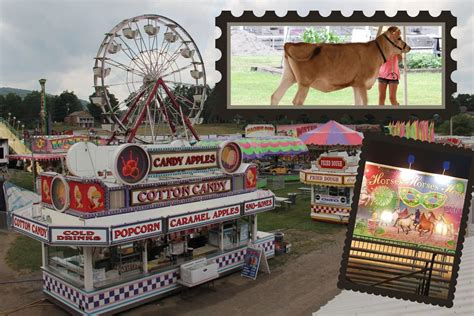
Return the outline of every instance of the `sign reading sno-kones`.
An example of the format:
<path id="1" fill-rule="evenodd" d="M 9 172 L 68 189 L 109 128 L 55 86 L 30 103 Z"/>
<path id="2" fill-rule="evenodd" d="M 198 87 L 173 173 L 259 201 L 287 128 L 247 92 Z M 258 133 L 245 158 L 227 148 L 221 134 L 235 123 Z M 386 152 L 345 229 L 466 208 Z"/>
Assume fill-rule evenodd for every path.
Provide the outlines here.
<path id="1" fill-rule="evenodd" d="M 168 231 L 183 230 L 181 229 L 217 222 L 225 221 L 230 219 L 239 217 L 241 212 L 241 205 L 233 205 L 225 207 L 189 214 L 173 217 L 168 218 Z"/>
<path id="2" fill-rule="evenodd" d="M 262 199 L 248 202 L 244 203 L 244 213 L 246 214 L 250 214 L 259 212 L 274 208 L 274 198 L 273 196 Z"/>

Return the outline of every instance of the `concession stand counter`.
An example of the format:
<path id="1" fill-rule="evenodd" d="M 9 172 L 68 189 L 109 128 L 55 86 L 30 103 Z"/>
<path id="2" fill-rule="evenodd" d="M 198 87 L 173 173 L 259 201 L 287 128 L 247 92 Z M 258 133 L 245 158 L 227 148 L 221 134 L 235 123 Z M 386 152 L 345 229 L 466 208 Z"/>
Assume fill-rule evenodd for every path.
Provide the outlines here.
<path id="1" fill-rule="evenodd" d="M 179 289 L 184 284 L 199 284 L 241 268 L 249 242 L 262 249 L 267 257 L 274 257 L 274 235 L 257 230 L 257 213 L 274 209 L 274 194 L 268 190 L 256 190 L 257 173 L 255 165 L 242 163 L 242 153 L 238 145 L 232 142 L 224 143 L 217 147 L 165 147 L 128 144 L 117 146 L 101 146 L 80 142 L 70 147 L 66 157 L 68 175 L 46 172 L 41 174 L 41 204 L 15 211 L 12 216 L 12 229 L 42 242 L 43 290 L 48 297 L 71 312 L 82 314 L 94 314 L 115 313 Z"/>
<path id="2" fill-rule="evenodd" d="M 351 206 L 359 159 L 358 154 L 355 156 L 350 156 L 345 152 L 334 152 L 322 155 L 312 164 L 312 168 L 300 171 L 300 182 L 311 185 L 311 218 L 315 220 L 340 223 L 348 223 Z"/>

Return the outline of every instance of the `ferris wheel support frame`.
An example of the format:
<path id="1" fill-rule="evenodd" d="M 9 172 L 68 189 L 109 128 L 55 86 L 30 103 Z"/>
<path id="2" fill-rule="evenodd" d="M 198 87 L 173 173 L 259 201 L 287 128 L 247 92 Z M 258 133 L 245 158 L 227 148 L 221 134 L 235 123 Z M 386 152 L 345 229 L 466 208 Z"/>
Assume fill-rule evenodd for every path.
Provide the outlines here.
<path id="1" fill-rule="evenodd" d="M 150 94 L 148 95 L 145 106 L 143 108 L 138 118 L 134 123 L 133 127 L 127 132 L 127 142 L 132 142 L 135 137 L 137 133 L 138 129 L 145 118 L 145 114 L 155 96 L 159 103 L 164 115 L 173 134 L 177 131 L 174 126 L 170 119 L 163 101 L 157 93 L 158 88 L 161 86 L 170 100 L 171 103 L 174 108 L 181 113 L 182 119 L 184 123 L 191 133 L 198 142 L 200 138 L 193 126 L 188 117 L 182 113 L 181 108 L 177 101 L 175 96 L 169 89 L 162 78 L 160 77 L 155 83 Z M 128 120 L 128 115 L 137 105 L 141 97 L 144 93 L 144 90 L 136 100 L 130 107 L 125 116 L 125 119 Z M 112 142 L 115 138 L 116 134 L 115 133 L 109 138 L 108 143 Z"/>

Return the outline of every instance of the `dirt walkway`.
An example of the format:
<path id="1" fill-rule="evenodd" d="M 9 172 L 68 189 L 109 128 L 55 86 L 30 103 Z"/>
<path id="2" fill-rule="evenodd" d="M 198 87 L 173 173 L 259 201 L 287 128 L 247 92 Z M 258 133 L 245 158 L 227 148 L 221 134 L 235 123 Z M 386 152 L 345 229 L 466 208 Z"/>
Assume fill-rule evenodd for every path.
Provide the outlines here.
<path id="1" fill-rule="evenodd" d="M 180 295 L 174 295 L 122 313 L 122 315 L 140 315 L 149 316 L 158 314 L 163 315 L 191 315 L 195 316 L 206 315 L 224 315 L 228 316 L 239 315 L 251 316 L 256 315 L 289 315 L 293 316 L 304 315 L 309 315 L 340 292 L 336 286 L 345 233 L 345 229 L 341 228 L 339 232 L 329 235 L 318 235 L 314 233 L 302 232 L 286 232 L 287 236 L 291 238 L 295 250 L 292 254 L 280 256 L 270 261 L 271 275 L 260 273 L 256 281 L 240 277 L 239 273 L 235 273 L 216 281 L 214 290 L 202 286 L 191 290 L 186 300 Z M 44 298 L 41 289 L 41 282 L 33 282 L 10 285 L 0 285 L 0 312 L 13 309 L 28 303 Z M 26 274 L 14 272 L 5 264 L 4 259 L 9 245 L 17 235 L 13 233 L 0 233 L 0 280 L 40 278 L 40 272 Z M 67 315 L 64 311 L 55 306 L 47 305 L 26 309 L 10 314 L 15 316 L 22 315 Z"/>
<path id="2" fill-rule="evenodd" d="M 327 240 L 328 236 L 311 236 L 311 244 L 317 248 L 297 258 L 296 254 L 284 259 L 285 263 L 273 268 L 270 275 L 262 273 L 258 275 L 257 281 L 243 278 L 237 272 L 215 282 L 215 290 L 202 287 L 190 290 L 190 298 L 184 299 L 178 295 L 128 311 L 123 315 L 139 315 L 150 316 L 158 314 L 165 315 L 187 315 L 191 316 L 210 315 L 276 315 L 289 315 L 293 316 L 304 315 L 310 315 L 341 291 L 336 286 L 345 235 L 345 229 L 330 236 L 331 240 Z M 318 243 L 325 245 L 318 248 Z M 279 256 L 275 261 L 281 261 Z"/>
<path id="3" fill-rule="evenodd" d="M 10 312 L 24 305 L 44 299 L 45 297 L 42 292 L 42 282 L 35 281 L 33 282 L 0 284 L 0 315 L 8 311 Z M 0 282 L 36 279 L 41 279 L 41 272 L 17 272 L 11 269 L 7 264 L 5 259 L 10 245 L 18 235 L 11 231 L 0 230 Z M 12 316 L 28 315 L 43 315 L 47 316 L 58 315 L 66 315 L 68 314 L 48 302 L 44 302 L 41 306 L 24 309 L 8 314 Z"/>

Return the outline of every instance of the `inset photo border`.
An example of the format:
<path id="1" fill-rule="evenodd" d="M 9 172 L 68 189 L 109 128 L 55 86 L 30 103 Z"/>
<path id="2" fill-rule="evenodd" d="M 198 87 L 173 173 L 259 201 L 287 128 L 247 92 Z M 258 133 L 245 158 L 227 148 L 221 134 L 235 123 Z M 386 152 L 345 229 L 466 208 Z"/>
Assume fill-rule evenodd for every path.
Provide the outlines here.
<path id="1" fill-rule="evenodd" d="M 388 16 L 382 11 L 376 11 L 373 16 L 368 17 L 361 11 L 355 11 L 347 18 L 339 11 L 334 11 L 326 17 L 313 10 L 303 18 L 295 11 L 290 11 L 282 18 L 271 11 L 258 18 L 252 11 L 246 11 L 237 18 L 229 11 L 223 11 L 216 19 L 216 25 L 221 31 L 221 36 L 216 39 L 216 47 L 223 54 L 216 64 L 216 69 L 223 77 L 215 86 L 216 97 L 222 102 L 217 114 L 226 120 L 236 115 L 255 119 L 255 112 L 269 121 L 281 118 L 296 119 L 302 116 L 319 117 L 330 112 L 332 118 L 347 114 L 360 119 L 368 115 L 381 119 L 401 119 L 410 116 L 429 119 L 436 114 L 448 118 L 454 111 L 451 97 L 456 91 L 457 84 L 451 80 L 451 75 L 456 69 L 456 63 L 451 56 L 452 50 L 456 48 L 457 42 L 450 32 L 456 26 L 457 20 L 448 10 L 433 18 L 428 11 L 421 11 L 413 18 L 404 11 L 400 11 L 393 17 Z M 438 70 L 424 72 L 408 71 L 405 77 L 403 67 L 408 63 L 405 52 L 411 49 L 403 31 L 408 34 L 408 28 L 411 32 L 410 42 L 416 42 L 417 51 L 422 48 L 426 55 L 434 55 L 436 51 L 439 56 L 433 63 L 440 64 Z M 387 81 L 385 105 L 379 105 L 379 76 L 383 57 L 389 56 L 390 70 L 398 77 L 392 81 Z M 396 101 L 400 105 L 391 105 L 389 89 L 398 81 L 398 96 Z M 377 59 L 377 65 L 367 66 L 361 64 L 373 59 Z M 337 44 L 307 44 L 302 42 L 331 42 Z M 364 58 L 368 54 L 374 58 Z M 371 73 L 363 73 L 369 68 Z M 399 50 L 404 54 L 395 54 Z M 352 67 L 356 63 L 361 67 Z"/>
<path id="2" fill-rule="evenodd" d="M 364 139 L 342 260 L 338 284 L 339 288 L 442 306 L 452 307 L 470 206 L 474 174 L 474 156 L 471 150 L 445 145 L 411 140 L 404 138 L 372 134 L 368 134 Z"/>

